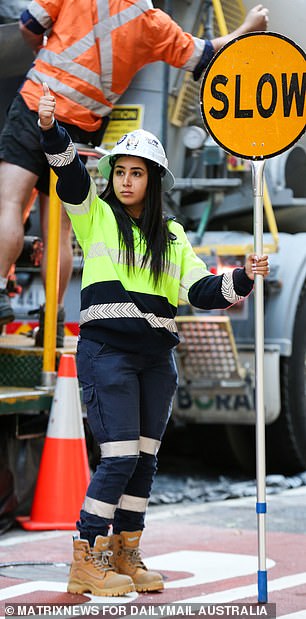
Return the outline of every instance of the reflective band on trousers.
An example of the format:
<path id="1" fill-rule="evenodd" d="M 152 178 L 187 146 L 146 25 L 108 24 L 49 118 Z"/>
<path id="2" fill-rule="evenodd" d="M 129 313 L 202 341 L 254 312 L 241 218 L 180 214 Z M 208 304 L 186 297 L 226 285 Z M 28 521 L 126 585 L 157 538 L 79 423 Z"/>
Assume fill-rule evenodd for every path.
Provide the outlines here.
<path id="1" fill-rule="evenodd" d="M 140 436 L 139 445 L 139 451 L 140 451 L 144 453 L 152 455 L 156 455 L 158 452 L 161 442 L 160 440 L 154 439 L 148 437 Z"/>
<path id="2" fill-rule="evenodd" d="M 100 444 L 101 457 L 106 458 L 111 457 L 138 456 L 140 451 L 147 454 L 155 456 L 158 452 L 161 443 L 160 440 L 154 439 L 147 437 L 140 436 L 139 441 L 136 440 L 132 441 L 117 441 L 104 443 Z"/>
<path id="3" fill-rule="evenodd" d="M 88 309 L 81 311 L 80 318 L 80 326 L 90 321 L 99 319 L 122 318 L 140 318 L 144 319 L 154 328 L 164 328 L 173 333 L 177 333 L 177 327 L 175 321 L 172 319 L 161 317 L 156 317 L 154 314 L 141 312 L 134 303 L 109 303 L 105 304 L 99 304 L 90 306 Z"/>
<path id="4" fill-rule="evenodd" d="M 86 496 L 82 508 L 83 510 L 91 514 L 106 518 L 113 518 L 116 507 L 117 506 Z"/>
<path id="5" fill-rule="evenodd" d="M 106 458 L 108 457 L 139 456 L 139 440 L 131 440 L 129 441 L 117 441 L 104 443 L 100 444 L 101 456 Z"/>
<path id="6" fill-rule="evenodd" d="M 148 499 L 141 497 L 136 497 L 131 495 L 127 495 L 123 494 L 119 500 L 118 505 L 119 508 L 131 511 L 138 512 L 145 512 L 148 504 Z"/>

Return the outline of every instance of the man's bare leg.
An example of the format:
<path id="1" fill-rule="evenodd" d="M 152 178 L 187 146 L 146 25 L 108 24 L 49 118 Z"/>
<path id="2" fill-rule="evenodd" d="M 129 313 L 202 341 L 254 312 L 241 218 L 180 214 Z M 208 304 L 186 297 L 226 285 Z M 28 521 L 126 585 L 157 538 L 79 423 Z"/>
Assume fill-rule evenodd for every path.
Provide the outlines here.
<path id="1" fill-rule="evenodd" d="M 14 315 L 5 291 L 7 281 L 7 277 L 12 264 L 16 261 L 22 250 L 24 238 L 23 213 L 37 179 L 36 175 L 16 165 L 1 161 L 0 164 L 0 272 L 0 324 L 5 324 L 14 320 Z"/>

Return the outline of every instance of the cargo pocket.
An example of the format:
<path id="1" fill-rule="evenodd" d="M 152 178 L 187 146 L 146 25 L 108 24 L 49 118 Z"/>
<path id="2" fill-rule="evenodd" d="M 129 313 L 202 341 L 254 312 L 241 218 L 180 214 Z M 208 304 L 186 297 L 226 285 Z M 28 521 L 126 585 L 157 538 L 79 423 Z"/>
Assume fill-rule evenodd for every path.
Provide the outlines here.
<path id="1" fill-rule="evenodd" d="M 84 404 L 86 408 L 86 413 L 88 425 L 91 431 L 94 438 L 99 444 L 105 441 L 105 433 L 102 418 L 102 412 L 100 409 L 99 401 L 97 395 L 95 387 L 92 385 L 86 385 L 82 390 L 82 399 Z"/>

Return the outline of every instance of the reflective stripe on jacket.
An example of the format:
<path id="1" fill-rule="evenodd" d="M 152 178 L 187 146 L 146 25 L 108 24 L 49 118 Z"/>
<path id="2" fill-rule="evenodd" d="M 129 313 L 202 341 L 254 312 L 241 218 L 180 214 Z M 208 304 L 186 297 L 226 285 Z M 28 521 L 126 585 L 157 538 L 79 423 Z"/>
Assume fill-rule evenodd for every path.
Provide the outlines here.
<path id="1" fill-rule="evenodd" d="M 41 132 L 42 143 L 48 162 L 58 176 L 57 191 L 71 220 L 75 234 L 84 254 L 84 262 L 82 278 L 80 327 L 83 337 L 135 352 L 159 352 L 173 347 L 179 342 L 175 318 L 179 299 L 203 309 L 226 308 L 251 292 L 253 285 L 242 268 L 237 268 L 232 272 L 221 275 L 212 275 L 204 263 L 195 253 L 181 225 L 176 221 L 168 220 L 169 238 L 169 269 L 165 268 L 155 286 L 149 264 L 142 264 L 146 248 L 146 242 L 136 222 L 131 222 L 135 252 L 135 267 L 128 268 L 125 247 L 119 247 L 117 222 L 112 208 L 98 196 L 95 182 L 89 175 L 66 131 L 55 122 L 50 130 Z"/>
<path id="2" fill-rule="evenodd" d="M 57 118 L 62 121 L 77 125 L 86 131 L 95 131 L 101 125 L 101 117 L 106 116 L 119 98 L 126 90 L 137 71 L 147 64 L 157 61 L 163 61 L 175 67 L 193 71 L 200 60 L 205 46 L 205 41 L 186 33 L 164 12 L 153 8 L 151 0 L 32 0 L 28 8 L 31 14 L 45 30 L 52 27 L 46 46 L 40 49 L 21 89 L 21 93 L 29 108 L 37 111 L 39 99 L 42 93 L 41 85 L 44 80 L 56 95 L 57 101 Z"/>

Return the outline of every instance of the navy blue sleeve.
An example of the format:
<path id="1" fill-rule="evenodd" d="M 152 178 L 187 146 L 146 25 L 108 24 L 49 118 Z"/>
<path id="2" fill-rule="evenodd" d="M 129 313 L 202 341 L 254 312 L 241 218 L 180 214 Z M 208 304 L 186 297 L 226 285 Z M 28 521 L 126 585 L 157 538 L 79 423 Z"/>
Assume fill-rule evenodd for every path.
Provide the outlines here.
<path id="1" fill-rule="evenodd" d="M 20 17 L 20 20 L 23 25 L 29 30 L 35 34 L 39 35 L 44 33 L 46 29 L 42 27 L 40 23 L 36 20 L 30 12 L 26 9 L 22 13 Z"/>
<path id="2" fill-rule="evenodd" d="M 197 308 L 206 310 L 215 309 L 226 309 L 248 295 L 252 291 L 254 282 L 248 278 L 244 268 L 236 268 L 232 273 L 228 273 L 221 275 L 213 275 L 205 277 L 192 285 L 189 291 L 188 296 L 190 303 Z"/>
<path id="3" fill-rule="evenodd" d="M 235 292 L 239 295 L 243 296 L 247 296 L 252 290 L 254 285 L 254 281 L 249 278 L 246 273 L 245 268 L 236 268 L 233 272 L 233 279 Z"/>
<path id="4" fill-rule="evenodd" d="M 212 41 L 206 40 L 205 42 L 205 46 L 200 60 L 196 66 L 193 72 L 193 76 L 195 81 L 199 80 L 204 70 L 208 65 L 211 60 L 214 56 L 215 55 L 215 51 L 211 42 Z"/>
<path id="5" fill-rule="evenodd" d="M 84 164 L 81 160 L 75 148 L 67 131 L 55 121 L 53 127 L 47 131 L 41 131 L 41 144 L 50 165 L 58 177 L 57 186 L 57 191 L 58 195 L 62 201 L 72 204 L 79 204 L 84 201 L 88 194 L 90 186 L 90 176 Z"/>

